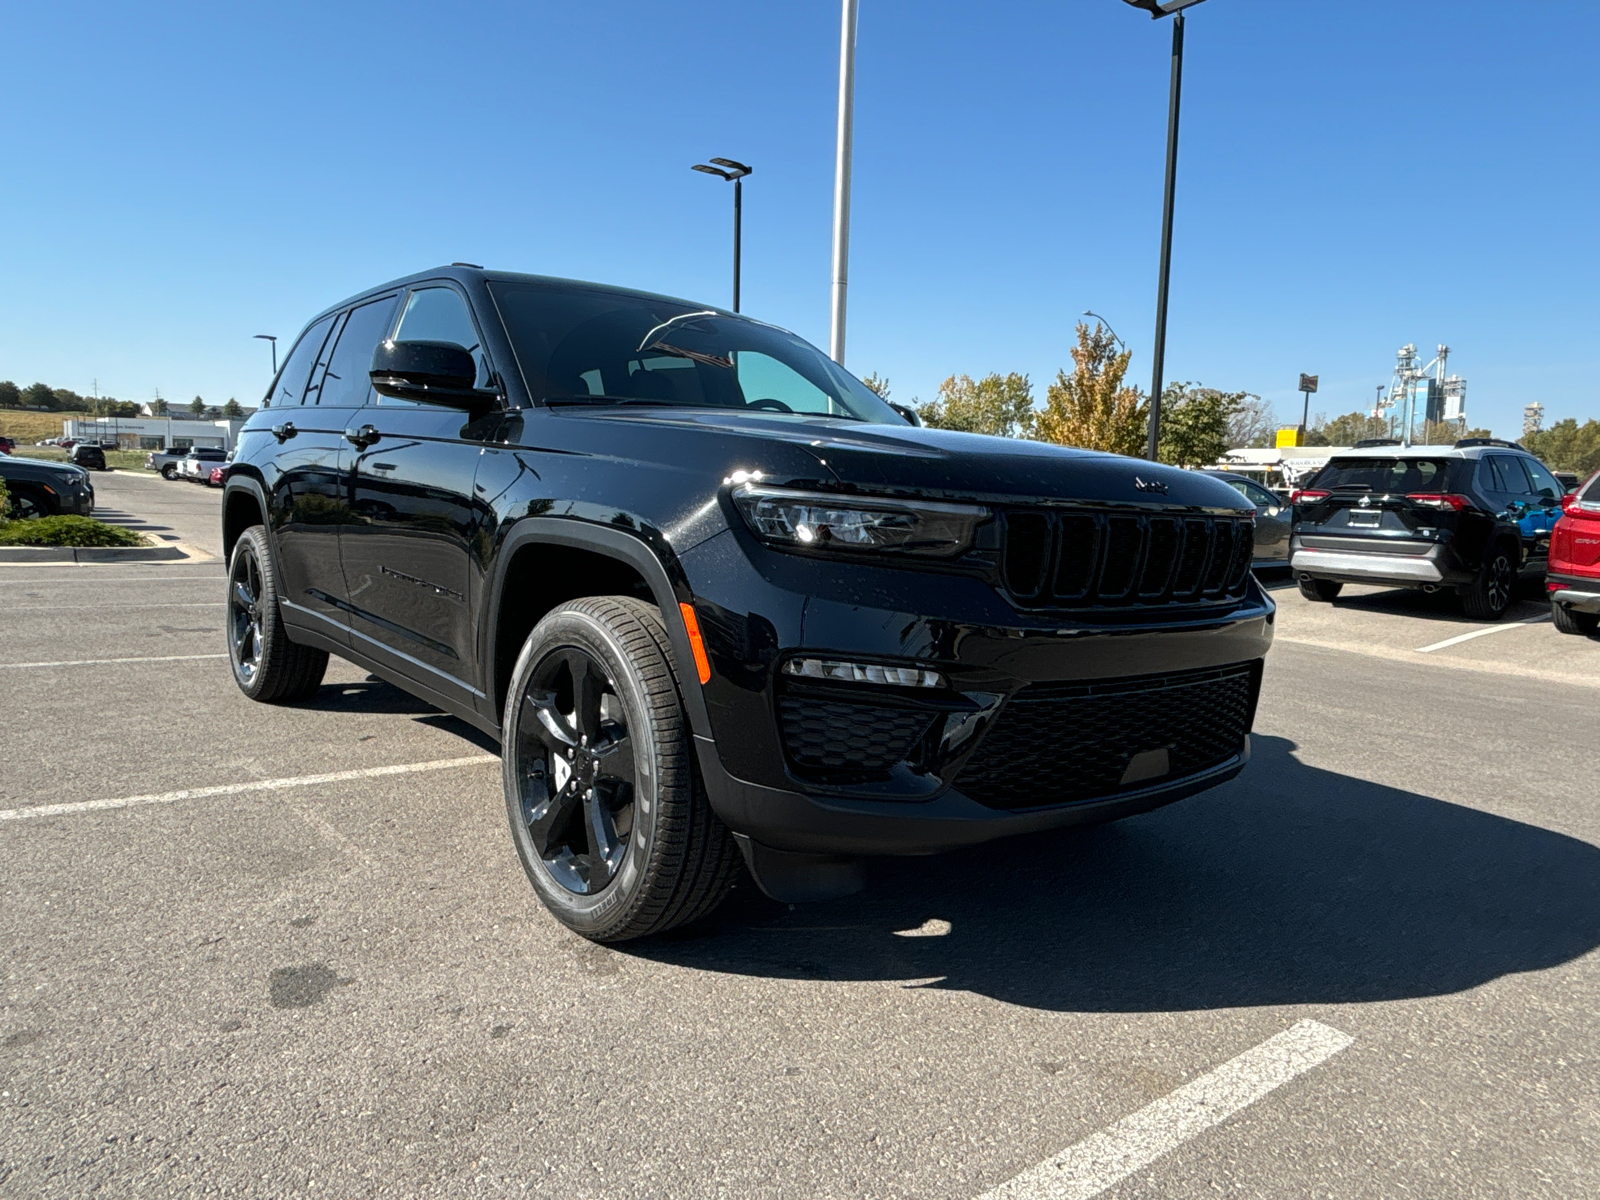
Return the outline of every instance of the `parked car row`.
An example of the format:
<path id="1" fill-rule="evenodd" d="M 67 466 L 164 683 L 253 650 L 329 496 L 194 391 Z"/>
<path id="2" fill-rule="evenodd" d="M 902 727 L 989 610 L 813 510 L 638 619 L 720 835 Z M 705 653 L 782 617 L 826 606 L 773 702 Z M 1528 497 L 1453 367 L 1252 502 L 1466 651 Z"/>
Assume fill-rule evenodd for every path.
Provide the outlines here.
<path id="1" fill-rule="evenodd" d="M 1360 445 L 1334 456 L 1294 494 L 1287 560 L 1304 597 L 1321 603 L 1335 599 L 1347 583 L 1455 592 L 1470 618 L 1492 621 L 1504 616 L 1519 584 L 1544 582 L 1553 601 L 1556 625 L 1565 632 L 1592 633 L 1600 622 L 1600 489 L 1593 476 L 1579 487 L 1576 476 L 1560 477 L 1517 443 L 1492 438 L 1467 438 L 1449 447 L 1402 447 L 1387 440 Z"/>
<path id="2" fill-rule="evenodd" d="M 219 470 L 232 460 L 232 452 L 216 448 L 191 447 L 185 450 L 153 451 L 148 454 L 145 463 L 146 469 L 156 471 L 168 480 L 181 478 L 211 486 L 221 486 L 222 480 Z"/>

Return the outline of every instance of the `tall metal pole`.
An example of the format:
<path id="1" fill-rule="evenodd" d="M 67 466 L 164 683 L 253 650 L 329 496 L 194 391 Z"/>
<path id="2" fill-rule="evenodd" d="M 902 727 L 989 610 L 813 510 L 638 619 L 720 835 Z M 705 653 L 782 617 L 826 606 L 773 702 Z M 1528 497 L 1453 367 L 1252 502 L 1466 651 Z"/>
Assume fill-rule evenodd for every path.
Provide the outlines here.
<path id="1" fill-rule="evenodd" d="M 741 237 L 742 205 L 742 178 L 734 178 L 734 231 L 733 254 L 733 311 L 737 314 L 740 310 Z"/>
<path id="2" fill-rule="evenodd" d="M 1153 362 L 1153 379 L 1150 401 L 1147 458 L 1153 462 L 1157 458 L 1164 366 L 1178 141 L 1184 28 L 1184 18 L 1181 12 L 1174 16 L 1167 153 L 1161 255 Z"/>
<path id="3" fill-rule="evenodd" d="M 858 0 L 842 0 L 842 17 L 833 238 L 830 355 L 843 366 L 845 355 L 845 346 L 853 121 L 853 89 Z"/>

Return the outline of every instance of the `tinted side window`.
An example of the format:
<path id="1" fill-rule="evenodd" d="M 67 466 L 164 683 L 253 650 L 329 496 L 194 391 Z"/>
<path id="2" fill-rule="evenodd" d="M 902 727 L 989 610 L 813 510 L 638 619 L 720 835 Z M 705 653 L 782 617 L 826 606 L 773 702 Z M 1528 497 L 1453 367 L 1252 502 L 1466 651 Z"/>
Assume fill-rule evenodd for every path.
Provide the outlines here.
<path id="1" fill-rule="evenodd" d="M 1506 455 L 1492 455 L 1488 458 L 1502 485 L 1500 489 L 1505 494 L 1522 497 L 1531 495 L 1533 491 L 1526 472 L 1522 469 L 1521 462 L 1516 456 Z"/>
<path id="2" fill-rule="evenodd" d="M 1533 458 L 1525 458 L 1520 460 L 1531 478 L 1534 492 L 1546 499 L 1559 499 L 1565 494 L 1565 490 L 1559 482 L 1543 464 Z"/>
<path id="3" fill-rule="evenodd" d="M 358 407 L 368 403 L 372 392 L 369 373 L 374 348 L 387 333 L 396 305 L 396 298 L 392 296 L 357 307 L 350 312 L 332 352 L 320 390 L 320 404 L 350 407 Z"/>
<path id="4" fill-rule="evenodd" d="M 490 370 L 471 316 L 463 299 L 454 289 L 442 286 L 415 289 L 407 299 L 404 312 L 394 336 L 397 341 L 441 341 L 455 343 L 467 349 L 471 353 L 477 368 L 475 386 L 486 387 L 490 379 Z M 385 396 L 379 403 L 405 403 Z"/>
<path id="5" fill-rule="evenodd" d="M 330 316 L 318 322 L 307 330 L 298 341 L 281 371 L 270 400 L 272 407 L 302 404 L 312 367 L 334 322 L 334 317 Z"/>

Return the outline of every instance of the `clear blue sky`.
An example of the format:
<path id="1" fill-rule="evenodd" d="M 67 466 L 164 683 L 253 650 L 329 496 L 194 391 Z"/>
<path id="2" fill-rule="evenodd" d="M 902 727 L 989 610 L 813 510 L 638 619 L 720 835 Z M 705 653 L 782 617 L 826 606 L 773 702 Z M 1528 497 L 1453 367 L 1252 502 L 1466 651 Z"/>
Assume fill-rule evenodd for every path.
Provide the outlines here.
<path id="1" fill-rule="evenodd" d="M 290 339 L 314 310 L 375 282 L 451 260 L 612 282 L 727 303 L 730 186 L 687 169 L 714 154 L 747 161 L 745 309 L 826 345 L 838 29 L 837 0 L 432 4 L 98 5 L 9 5 L 0 121 L 0 377 L 142 398 L 256 400 L 268 381 L 264 331 Z M 1589 0 L 1344 0 L 1211 0 L 1191 12 L 1167 378 L 1259 392 L 1296 417 L 1298 371 L 1322 375 L 1314 410 L 1334 415 L 1368 406 L 1401 343 L 1451 344 L 1474 421 L 1514 434 L 1524 402 L 1542 399 L 1550 416 L 1597 416 L 1596 141 L 1600 7 Z M 1165 123 L 1169 28 L 1114 0 L 861 0 L 849 367 L 890 376 L 896 400 L 927 399 L 950 372 L 1026 371 L 1042 399 L 1085 307 L 1104 313 L 1136 351 L 1132 376 L 1148 385 Z"/>

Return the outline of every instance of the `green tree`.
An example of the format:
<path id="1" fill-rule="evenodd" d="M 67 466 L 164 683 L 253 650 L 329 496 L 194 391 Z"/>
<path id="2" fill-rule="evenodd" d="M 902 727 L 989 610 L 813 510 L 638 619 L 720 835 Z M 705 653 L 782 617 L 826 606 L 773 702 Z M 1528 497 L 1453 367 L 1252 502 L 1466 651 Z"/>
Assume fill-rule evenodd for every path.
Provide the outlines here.
<path id="1" fill-rule="evenodd" d="M 881 377 L 874 373 L 862 379 L 862 384 L 886 402 L 890 394 L 890 380 L 886 377 Z"/>
<path id="2" fill-rule="evenodd" d="M 1525 435 L 1522 439 L 1523 446 L 1553 469 L 1569 471 L 1585 476 L 1600 468 L 1600 421 L 1590 419 L 1580 426 L 1574 418 L 1567 418 L 1557 422 L 1549 428 Z"/>
<path id="3" fill-rule="evenodd" d="M 1071 351 L 1075 369 L 1070 376 L 1063 369 L 1048 389 L 1045 409 L 1037 418 L 1034 435 L 1046 442 L 1138 456 L 1147 445 L 1148 405 L 1140 388 L 1122 385 L 1132 354 L 1126 350 L 1117 353 L 1114 335 L 1097 322 L 1093 332 L 1081 321 L 1076 327 L 1077 344 Z"/>
<path id="4" fill-rule="evenodd" d="M 234 419 L 240 418 L 244 416 L 244 410 L 235 398 L 230 398 L 222 408 L 223 417 Z"/>
<path id="5" fill-rule="evenodd" d="M 164 398 L 157 397 L 153 404 L 153 413 L 157 416 L 168 416 L 169 408 L 168 402 Z"/>
<path id="6" fill-rule="evenodd" d="M 1305 444 L 1311 446 L 1352 446 L 1360 439 L 1389 437 L 1389 425 L 1385 418 L 1374 418 L 1363 412 L 1354 412 L 1330 420 L 1318 419 L 1307 433 Z"/>
<path id="7" fill-rule="evenodd" d="M 1029 378 L 1025 375 L 992 373 L 975 382 L 969 375 L 951 376 L 941 384 L 935 400 L 918 406 L 918 414 L 925 424 L 933 427 L 1000 436 L 1029 437 L 1036 417 Z"/>
<path id="8" fill-rule="evenodd" d="M 1158 458 L 1161 462 L 1182 467 L 1208 466 L 1217 462 L 1229 448 L 1229 422 L 1244 401 L 1246 393 L 1228 393 L 1190 383 L 1174 383 L 1164 387 L 1158 450 Z"/>
<path id="9" fill-rule="evenodd" d="M 16 408 L 21 406 L 23 402 L 21 389 L 11 380 L 0 381 L 0 408 Z"/>
<path id="10" fill-rule="evenodd" d="M 196 417 L 203 416 L 206 410 L 206 405 L 202 398 L 197 394 L 188 406 L 188 410 Z"/>
<path id="11" fill-rule="evenodd" d="M 28 407 L 54 410 L 54 392 L 47 384 L 36 382 L 23 391 L 23 403 Z"/>
<path id="12" fill-rule="evenodd" d="M 51 391 L 54 407 L 59 411 L 91 411 L 91 401 L 70 389 L 58 388 Z"/>

